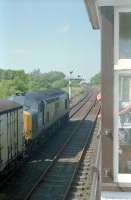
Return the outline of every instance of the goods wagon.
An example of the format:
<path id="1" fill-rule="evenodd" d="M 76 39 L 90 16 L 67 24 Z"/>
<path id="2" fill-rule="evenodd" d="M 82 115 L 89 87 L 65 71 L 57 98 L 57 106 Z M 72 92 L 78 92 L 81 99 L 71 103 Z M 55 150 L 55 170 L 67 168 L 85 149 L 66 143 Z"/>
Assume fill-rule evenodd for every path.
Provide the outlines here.
<path id="1" fill-rule="evenodd" d="M 26 142 L 28 142 L 36 139 L 41 134 L 48 136 L 47 135 L 47 129 L 51 131 L 48 131 L 48 135 L 52 134 L 58 127 L 66 121 L 68 120 L 69 110 L 69 101 L 68 94 L 61 90 L 55 90 L 51 91 L 41 91 L 31 92 L 20 94 L 14 96 L 10 99 L 22 105 L 24 110 L 23 114 L 24 124 L 24 137 Z"/>
<path id="2" fill-rule="evenodd" d="M 15 160 L 21 157 L 22 156 L 23 148 L 23 110 L 22 106 L 14 102 L 7 100 L 0 100 L 0 173 L 1 175 L 3 171 L 6 171 L 6 168 L 10 168 L 10 167 L 14 160 Z"/>

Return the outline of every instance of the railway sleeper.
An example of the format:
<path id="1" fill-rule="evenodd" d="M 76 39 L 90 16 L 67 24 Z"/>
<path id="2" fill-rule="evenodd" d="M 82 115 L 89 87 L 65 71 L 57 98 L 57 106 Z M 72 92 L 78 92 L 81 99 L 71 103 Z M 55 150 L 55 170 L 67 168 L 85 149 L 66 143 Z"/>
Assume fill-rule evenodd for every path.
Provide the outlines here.
<path id="1" fill-rule="evenodd" d="M 78 186 L 74 185 L 76 186 L 72 185 L 71 189 L 74 190 L 72 189 L 79 190 L 83 190 L 85 188 L 85 184 L 81 185 L 76 185 Z"/>
<path id="2" fill-rule="evenodd" d="M 82 170 L 82 168 L 78 170 L 77 174 L 75 175 L 79 175 L 79 176 L 84 173 L 86 174 L 87 173 L 90 171 L 90 167 L 86 167 L 84 168 Z"/>
<path id="3" fill-rule="evenodd" d="M 84 177 L 86 176 L 80 176 L 82 177 L 78 177 L 74 178 L 73 184 L 75 182 L 83 181 L 81 182 L 83 182 L 88 180 L 88 176 Z"/>
<path id="4" fill-rule="evenodd" d="M 91 165 L 90 161 L 89 163 L 83 164 L 83 165 L 79 167 L 79 171 L 85 171 L 90 169 Z"/>
<path id="5" fill-rule="evenodd" d="M 71 187 L 72 188 L 82 187 L 86 184 L 85 183 L 84 181 L 81 181 L 77 182 L 75 184 L 75 181 Z"/>
<path id="6" fill-rule="evenodd" d="M 70 194 L 74 195 L 75 196 L 79 195 L 80 193 L 81 195 L 82 196 L 88 193 L 90 188 L 90 184 L 88 185 L 83 185 L 83 187 L 78 187 L 80 186 L 70 188 L 72 189 Z"/>
<path id="7" fill-rule="evenodd" d="M 82 193 L 84 192 L 79 191 L 77 192 L 74 193 L 74 192 L 69 195 L 68 199 L 74 200 L 75 198 L 76 200 L 80 199 L 86 195 Z"/>

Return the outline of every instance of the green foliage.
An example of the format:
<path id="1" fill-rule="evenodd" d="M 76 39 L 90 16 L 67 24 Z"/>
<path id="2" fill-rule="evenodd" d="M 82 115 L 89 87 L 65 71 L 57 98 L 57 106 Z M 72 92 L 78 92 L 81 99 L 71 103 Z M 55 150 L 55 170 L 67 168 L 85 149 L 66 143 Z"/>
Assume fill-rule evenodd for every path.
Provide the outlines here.
<path id="1" fill-rule="evenodd" d="M 65 75 L 62 72 L 52 71 L 48 73 L 41 73 L 39 69 L 37 69 L 32 72 L 28 74 L 23 71 L 25 70 L 6 70 L 0 69 L 0 98 L 6 98 L 16 93 L 17 92 L 23 92 L 37 90 L 44 90 L 54 88 L 62 88 L 67 86 L 68 85 L 68 81 L 65 79 Z"/>
<path id="2" fill-rule="evenodd" d="M 54 81 L 52 85 L 53 88 L 62 88 L 67 86 L 68 85 L 68 81 L 64 79 L 60 79 L 55 81 Z"/>
<path id="3" fill-rule="evenodd" d="M 92 77 L 90 81 L 90 85 L 94 86 L 102 84 L 101 83 L 101 73 L 98 73 Z"/>
<path id="4" fill-rule="evenodd" d="M 74 86 L 76 87 L 71 87 L 72 95 L 72 97 L 80 95 L 80 94 L 82 90 L 80 86 Z M 67 87 L 63 88 L 62 89 L 68 93 L 69 88 Z"/>
<path id="5" fill-rule="evenodd" d="M 8 80 L 4 81 L 3 79 L 0 83 L 0 97 L 3 98 L 4 98 L 11 95 L 11 94 L 15 93 L 16 90 L 13 84 L 12 85 L 12 81 Z"/>
<path id="6" fill-rule="evenodd" d="M 71 81 L 71 85 L 75 87 L 78 87 L 80 84 L 81 80 L 77 79 L 75 79 Z"/>

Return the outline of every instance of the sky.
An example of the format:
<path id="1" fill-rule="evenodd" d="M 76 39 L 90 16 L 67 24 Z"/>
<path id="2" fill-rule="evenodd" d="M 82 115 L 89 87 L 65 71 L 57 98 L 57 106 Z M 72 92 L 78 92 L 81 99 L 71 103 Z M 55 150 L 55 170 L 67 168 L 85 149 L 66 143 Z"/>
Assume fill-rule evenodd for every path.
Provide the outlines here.
<path id="1" fill-rule="evenodd" d="M 41 72 L 47 72 L 56 70 L 64 72 L 68 76 L 69 72 L 73 70 L 74 77 L 79 74 L 84 79 L 88 80 L 96 73 L 100 71 L 100 32 L 92 30 L 92 28 L 88 18 L 88 14 L 83 0 L 0 0 L 0 68 L 9 69 L 23 69 L 27 72 L 31 72 L 35 69 L 40 68 Z"/>

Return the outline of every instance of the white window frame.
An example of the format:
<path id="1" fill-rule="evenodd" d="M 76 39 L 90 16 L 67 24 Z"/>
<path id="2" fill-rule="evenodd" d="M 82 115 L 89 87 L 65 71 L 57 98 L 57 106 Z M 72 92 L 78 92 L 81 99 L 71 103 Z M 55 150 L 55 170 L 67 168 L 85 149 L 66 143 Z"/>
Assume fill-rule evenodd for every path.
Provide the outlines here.
<path id="1" fill-rule="evenodd" d="M 119 199 L 123 200 L 127 200 L 131 199 L 131 192 L 116 192 L 118 191 L 113 192 L 109 191 L 111 192 L 107 191 L 102 191 L 101 194 L 101 200 L 119 200 L 117 199 L 121 200 Z"/>
<path id="2" fill-rule="evenodd" d="M 119 99 L 119 76 L 121 75 L 125 76 L 129 76 L 130 75 L 131 77 L 131 70 L 119 70 L 121 71 L 115 70 L 114 75 L 114 87 L 115 85 L 114 90 L 114 157 L 113 155 L 114 163 L 114 180 L 115 182 L 124 183 L 130 183 L 130 185 L 131 187 L 131 174 L 123 174 L 119 173 L 119 140 L 118 131 L 119 127 L 118 116 L 117 117 L 116 113 L 119 113 L 119 103 L 118 105 Z M 129 185 L 129 184 L 127 185 L 128 187 Z M 126 186 L 125 184 L 124 186 Z"/>
<path id="3" fill-rule="evenodd" d="M 123 12 L 124 13 L 131 12 L 131 6 L 129 7 L 115 7 L 114 12 L 114 67 L 116 70 L 119 69 L 124 69 L 125 66 L 125 69 L 131 69 L 131 59 L 119 59 L 119 13 Z"/>
<path id="4" fill-rule="evenodd" d="M 119 99 L 119 75 L 121 74 L 126 75 L 128 69 L 128 75 L 131 74 L 131 59 L 122 59 L 121 58 L 122 62 L 120 62 L 119 57 L 119 13 L 122 12 L 131 12 L 131 7 L 115 7 L 114 12 L 114 142 L 113 146 L 114 152 L 113 160 L 114 166 L 114 182 L 119 182 L 120 185 L 126 187 L 131 187 L 131 174 L 120 174 L 119 171 L 119 145 L 118 130 L 119 126 L 118 122 L 118 118 L 115 113 L 119 113 L 119 103 L 118 105 Z"/>

